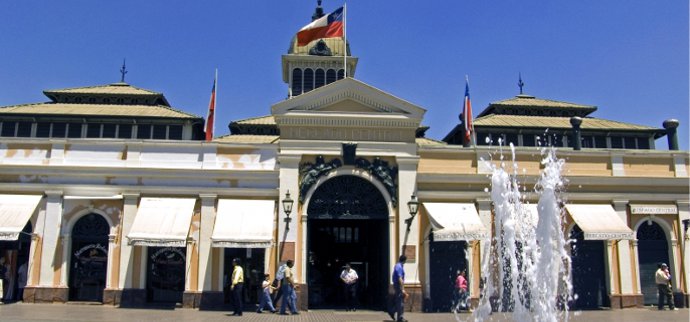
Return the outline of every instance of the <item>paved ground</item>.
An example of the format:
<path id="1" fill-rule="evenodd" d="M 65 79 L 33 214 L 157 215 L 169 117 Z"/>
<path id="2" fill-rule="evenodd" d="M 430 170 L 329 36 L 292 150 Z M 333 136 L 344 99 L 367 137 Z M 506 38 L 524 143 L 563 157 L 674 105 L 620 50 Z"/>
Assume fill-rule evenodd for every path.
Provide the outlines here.
<path id="1" fill-rule="evenodd" d="M 350 312 L 327 310 L 319 310 L 304 312 L 297 316 L 282 316 L 265 313 L 259 314 L 252 312 L 246 312 L 243 317 L 228 316 L 229 312 L 217 311 L 202 311 L 187 309 L 162 310 L 158 309 L 125 309 L 99 305 L 45 304 L 19 304 L 0 305 L 0 322 L 26 321 L 85 321 L 96 322 L 125 321 L 129 322 L 142 321 L 150 322 L 161 321 L 171 322 L 176 321 L 194 322 L 199 321 L 271 321 L 302 322 L 306 321 L 347 322 L 391 321 L 385 312 L 367 311 Z M 676 311 L 658 311 L 652 308 L 605 311 L 592 311 L 572 312 L 569 321 L 596 322 L 617 321 L 633 322 L 648 321 L 690 321 L 690 312 L 687 308 Z M 451 322 L 466 321 L 470 317 L 466 313 L 457 315 L 438 313 L 407 313 L 406 317 L 409 321 L 438 322 L 444 321 Z M 502 316 L 495 314 L 490 321 L 511 321 Z"/>

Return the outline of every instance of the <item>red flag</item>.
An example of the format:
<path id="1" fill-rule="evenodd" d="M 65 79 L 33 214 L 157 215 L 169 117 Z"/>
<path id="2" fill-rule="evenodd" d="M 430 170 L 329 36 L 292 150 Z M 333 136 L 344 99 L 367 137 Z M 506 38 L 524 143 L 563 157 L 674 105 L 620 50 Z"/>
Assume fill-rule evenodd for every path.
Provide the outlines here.
<path id="1" fill-rule="evenodd" d="M 206 141 L 210 141 L 213 139 L 214 129 L 215 103 L 216 105 L 216 93 L 217 71 L 214 79 L 211 96 L 209 106 L 208 116 L 207 117 L 205 126 L 206 138 L 205 136 Z"/>
<path id="2" fill-rule="evenodd" d="M 343 25 L 343 6 L 331 13 L 311 22 L 311 23 L 303 27 L 297 34 L 298 46 L 305 46 L 315 39 L 328 38 L 343 37 L 344 32 Z"/>
<path id="3" fill-rule="evenodd" d="M 472 113 L 470 97 L 469 90 L 469 83 L 466 77 L 466 89 L 464 99 L 463 116 L 464 130 L 464 136 L 463 143 L 467 145 L 467 144 L 471 143 L 471 139 L 473 134 Z"/>

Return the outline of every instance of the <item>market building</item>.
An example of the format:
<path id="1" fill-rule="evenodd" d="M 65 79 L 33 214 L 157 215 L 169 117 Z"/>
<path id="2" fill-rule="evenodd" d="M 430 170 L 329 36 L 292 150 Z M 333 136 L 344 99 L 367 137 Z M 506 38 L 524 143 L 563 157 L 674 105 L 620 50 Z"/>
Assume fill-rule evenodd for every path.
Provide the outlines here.
<path id="1" fill-rule="evenodd" d="M 687 306 L 690 270 L 688 244 L 690 155 L 677 149 L 676 121 L 669 120 L 663 129 L 590 117 L 597 107 L 538 98 L 524 94 L 489 105 L 474 121 L 479 145 L 465 148 L 460 142 L 463 126 L 457 126 L 442 141 L 425 137 L 424 108 L 355 79 L 357 61 L 342 38 L 324 38 L 300 47 L 294 38 L 287 54 L 282 56 L 282 72 L 289 98 L 270 107 L 270 115 L 230 122 L 230 135 L 203 142 L 203 118 L 172 108 L 164 95 L 125 83 L 44 91 L 50 102 L 0 107 L 0 251 L 10 270 L 5 298 L 17 299 L 16 275 L 25 263 L 29 278 L 22 298 L 26 302 L 96 301 L 119 306 L 176 305 L 199 309 L 229 305 L 227 281 L 233 258 L 242 258 L 247 282 L 246 301 L 253 304 L 264 272 L 274 274 L 279 263 L 294 258 L 300 308 L 334 308 L 339 302 L 338 273 L 349 261 L 360 275 L 359 300 L 364 307 L 381 309 L 390 290 L 390 272 L 399 255 L 406 254 L 406 285 L 413 295 L 405 305 L 412 310 L 449 311 L 455 271 L 467 268 L 473 302 L 478 300 L 482 245 L 491 238 L 492 204 L 487 192 L 489 167 L 498 140 L 513 143 L 526 188 L 526 199 L 536 205 L 536 194 L 530 192 L 541 171 L 540 145 L 558 146 L 558 156 L 566 160 L 566 233 L 579 245 L 573 252 L 573 281 L 580 298 L 571 305 L 577 308 L 640 306 L 656 302 L 653 274 L 657 262 L 667 262 L 676 281 L 677 298 Z M 670 150 L 655 150 L 655 139 L 668 138 Z M 314 19 L 324 15 L 318 6 Z"/>

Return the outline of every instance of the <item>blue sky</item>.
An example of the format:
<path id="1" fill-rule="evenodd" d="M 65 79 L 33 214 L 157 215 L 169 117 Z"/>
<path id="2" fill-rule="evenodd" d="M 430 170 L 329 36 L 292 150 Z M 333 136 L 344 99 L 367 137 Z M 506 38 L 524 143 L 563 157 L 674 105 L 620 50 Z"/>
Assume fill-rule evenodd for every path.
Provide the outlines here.
<path id="1" fill-rule="evenodd" d="M 464 91 L 464 75 L 469 75 L 475 116 L 491 102 L 518 95 L 517 78 L 522 73 L 526 93 L 537 97 L 599 106 L 592 116 L 661 128 L 664 119 L 680 119 L 679 138 L 681 149 L 688 150 L 689 126 L 688 1 L 589 0 L 567 1 L 510 0 L 434 1 L 351 0 L 347 5 L 347 33 L 353 55 L 360 59 L 355 78 L 427 109 L 424 124 L 432 127 L 426 135 L 440 140 L 457 122 Z M 286 98 L 288 86 L 282 82 L 280 59 L 295 32 L 309 22 L 317 1 L 183 1 L 161 0 L 135 1 L 23 1 L 0 1 L 0 106 L 46 101 L 41 90 L 106 84 L 119 81 L 122 59 L 127 58 L 127 83 L 164 93 L 174 107 L 205 117 L 215 67 L 219 68 L 217 135 L 227 134 L 229 121 L 270 114 L 270 106 Z M 323 7 L 329 13 L 344 2 L 324 0 Z M 657 141 L 657 149 L 667 149 L 666 138 Z"/>

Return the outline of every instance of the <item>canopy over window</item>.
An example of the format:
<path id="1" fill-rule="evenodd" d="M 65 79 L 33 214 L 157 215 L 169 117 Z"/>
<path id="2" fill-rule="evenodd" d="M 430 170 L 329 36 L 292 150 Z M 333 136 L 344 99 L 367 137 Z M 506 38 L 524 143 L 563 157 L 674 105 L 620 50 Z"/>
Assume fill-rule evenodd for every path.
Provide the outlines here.
<path id="1" fill-rule="evenodd" d="M 13 241 L 18 239 L 21 232 L 35 211 L 36 208 L 42 197 L 41 195 L 0 195 L 0 240 L 9 241 Z"/>
<path id="2" fill-rule="evenodd" d="M 185 246 L 196 200 L 192 198 L 141 198 L 139 206 L 131 231 L 127 237 L 130 245 L 140 246 L 183 247 Z"/>
<path id="3" fill-rule="evenodd" d="M 434 241 L 448 241 L 475 240 L 488 238 L 488 233 L 481 221 L 475 206 L 470 203 L 422 203 L 425 209 L 433 229 L 433 235 Z"/>
<path id="4" fill-rule="evenodd" d="M 273 242 L 273 235 L 275 208 L 275 202 L 270 200 L 249 200 L 227 199 L 219 199 L 215 224 L 211 239 L 213 247 L 243 248 L 263 248 L 270 247 Z"/>
<path id="5" fill-rule="evenodd" d="M 584 240 L 628 240 L 633 239 L 633 232 L 619 216 L 611 205 L 569 204 L 566 209 L 572 218 L 584 233 Z"/>

